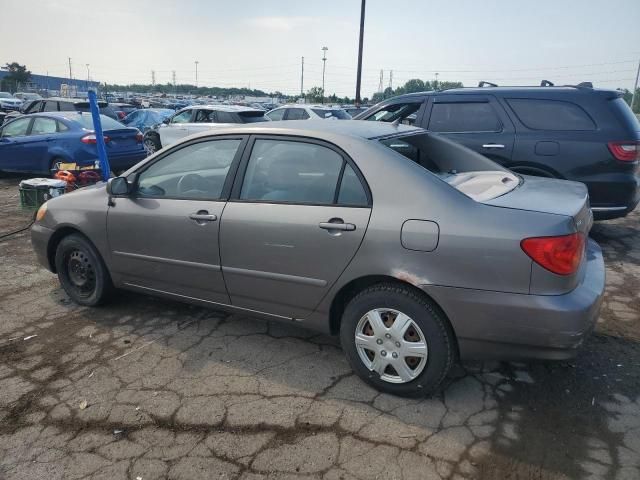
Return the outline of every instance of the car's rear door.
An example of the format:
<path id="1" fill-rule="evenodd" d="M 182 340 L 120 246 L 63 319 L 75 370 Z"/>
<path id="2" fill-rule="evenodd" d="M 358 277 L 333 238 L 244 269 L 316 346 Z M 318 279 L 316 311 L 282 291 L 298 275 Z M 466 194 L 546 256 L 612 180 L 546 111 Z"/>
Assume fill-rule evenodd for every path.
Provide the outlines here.
<path id="1" fill-rule="evenodd" d="M 492 95 L 460 94 L 435 95 L 423 119 L 423 127 L 431 131 L 442 134 L 455 141 L 484 155 L 502 165 L 507 166 L 511 160 L 514 146 L 515 132 L 513 124 L 501 105 Z"/>
<path id="2" fill-rule="evenodd" d="M 115 198 L 108 212 L 107 227 L 111 258 L 111 271 L 118 282 L 130 287 L 197 299 L 212 303 L 229 304 L 229 299 L 222 276 L 218 243 L 220 220 L 245 141 L 243 136 L 222 136 L 215 139 L 199 139 L 169 150 L 139 172 L 134 192 L 129 196 Z"/>
<path id="3" fill-rule="evenodd" d="M 224 278 L 233 306 L 290 318 L 304 318 L 311 313 L 357 252 L 367 228 L 371 209 L 371 198 L 365 183 L 351 161 L 343 152 L 331 145 L 300 137 L 255 136 L 247 148 L 229 201 L 222 217 L 220 243 Z"/>

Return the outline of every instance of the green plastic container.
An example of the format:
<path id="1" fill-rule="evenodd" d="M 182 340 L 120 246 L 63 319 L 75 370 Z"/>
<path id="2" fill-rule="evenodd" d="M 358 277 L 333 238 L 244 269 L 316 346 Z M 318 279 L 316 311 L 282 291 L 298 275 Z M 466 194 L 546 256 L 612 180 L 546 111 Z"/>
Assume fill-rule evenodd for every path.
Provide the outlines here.
<path id="1" fill-rule="evenodd" d="M 20 201 L 21 207 L 31 209 L 37 209 L 45 202 L 51 198 L 64 194 L 66 187 L 66 182 L 60 180 L 44 178 L 35 178 L 21 181 L 19 185 Z"/>

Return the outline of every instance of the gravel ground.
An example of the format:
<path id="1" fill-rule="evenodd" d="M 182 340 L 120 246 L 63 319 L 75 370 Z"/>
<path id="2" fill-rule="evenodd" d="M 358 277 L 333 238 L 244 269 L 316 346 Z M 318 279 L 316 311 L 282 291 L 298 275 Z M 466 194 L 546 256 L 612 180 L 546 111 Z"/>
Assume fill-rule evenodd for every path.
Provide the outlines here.
<path id="1" fill-rule="evenodd" d="M 56 277 L 36 264 L 26 231 L 0 241 L 0 479 L 140 478 L 144 479 L 406 479 L 457 478 L 510 479 L 640 479 L 640 252 L 639 213 L 622 220 L 597 223 L 591 235 L 604 247 L 608 275 L 606 299 L 596 332 L 573 362 L 524 364 L 505 363 L 471 364 L 455 368 L 441 394 L 429 399 L 409 400 L 378 393 L 361 382 L 351 371 L 335 339 L 287 326 L 123 292 L 111 305 L 95 310 L 72 305 L 59 287 Z M 0 235 L 28 224 L 31 213 L 18 209 L 17 178 L 0 179 Z"/>

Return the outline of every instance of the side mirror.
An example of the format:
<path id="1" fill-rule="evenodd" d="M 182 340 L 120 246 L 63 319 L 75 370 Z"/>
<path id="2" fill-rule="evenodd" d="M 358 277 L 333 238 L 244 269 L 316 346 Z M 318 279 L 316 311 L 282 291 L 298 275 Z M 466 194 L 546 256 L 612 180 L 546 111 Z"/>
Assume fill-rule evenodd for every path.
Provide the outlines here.
<path id="1" fill-rule="evenodd" d="M 108 180 L 107 185 L 107 193 L 111 196 L 126 196 L 131 192 L 131 188 L 128 182 L 126 177 L 116 177 Z"/>

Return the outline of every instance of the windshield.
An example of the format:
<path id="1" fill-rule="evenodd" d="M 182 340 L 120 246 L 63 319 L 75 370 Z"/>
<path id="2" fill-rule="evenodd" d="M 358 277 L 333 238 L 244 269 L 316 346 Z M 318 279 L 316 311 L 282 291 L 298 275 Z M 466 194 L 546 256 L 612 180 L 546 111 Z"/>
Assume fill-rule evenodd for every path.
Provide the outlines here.
<path id="1" fill-rule="evenodd" d="M 254 123 L 259 122 L 270 121 L 265 116 L 263 111 L 247 111 L 243 112 L 238 112 L 238 114 L 241 118 L 244 123 Z"/>
<path id="2" fill-rule="evenodd" d="M 0 92 L 0 98 L 12 98 L 14 97 L 10 94 L 6 92 Z"/>
<path id="3" fill-rule="evenodd" d="M 316 109 L 312 108 L 311 110 L 320 117 L 325 118 L 335 118 L 343 120 L 347 120 L 353 118 L 347 112 L 341 109 Z"/>

